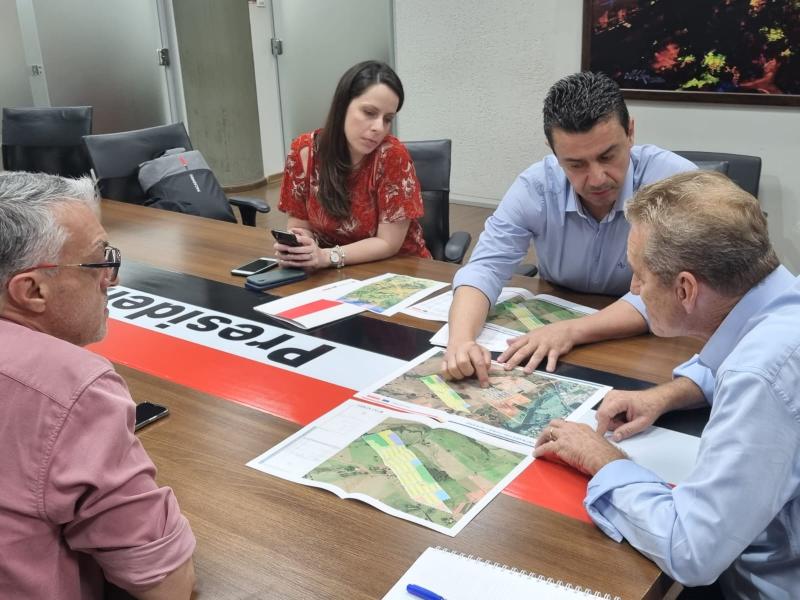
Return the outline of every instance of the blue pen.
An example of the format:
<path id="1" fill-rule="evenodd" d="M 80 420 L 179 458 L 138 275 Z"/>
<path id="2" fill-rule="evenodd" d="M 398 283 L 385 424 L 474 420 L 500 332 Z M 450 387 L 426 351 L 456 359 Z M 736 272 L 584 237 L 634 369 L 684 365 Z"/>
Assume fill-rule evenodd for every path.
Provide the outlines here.
<path id="1" fill-rule="evenodd" d="M 406 590 L 408 593 L 425 600 L 447 600 L 443 597 L 427 589 L 417 585 L 413 584 L 407 584 Z"/>

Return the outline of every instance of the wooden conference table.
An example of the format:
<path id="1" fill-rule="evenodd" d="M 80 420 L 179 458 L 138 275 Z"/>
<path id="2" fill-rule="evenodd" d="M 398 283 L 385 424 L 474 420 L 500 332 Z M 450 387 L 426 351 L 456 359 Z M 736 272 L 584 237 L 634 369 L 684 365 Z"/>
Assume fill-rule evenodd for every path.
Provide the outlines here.
<path id="1" fill-rule="evenodd" d="M 170 407 L 171 416 L 142 430 L 140 438 L 158 468 L 158 483 L 172 486 L 198 540 L 194 557 L 198 579 L 196 599 L 253 599 L 257 598 L 363 600 L 381 598 L 427 546 L 437 545 L 626 598 L 662 598 L 673 583 L 657 567 L 626 544 L 613 542 L 593 526 L 500 493 L 455 539 L 393 517 L 362 503 L 342 500 L 331 493 L 277 479 L 246 467 L 245 463 L 295 432 L 300 426 L 266 413 L 205 394 L 120 365 L 117 369 L 127 381 L 134 399 L 163 403 Z M 272 252 L 267 231 L 110 201 L 104 201 L 102 220 L 112 244 L 120 248 L 124 259 L 239 286 L 243 279 L 229 275 L 232 267 Z M 684 339 L 667 340 L 646 336 L 579 348 L 565 357 L 568 362 L 657 383 L 669 379 L 673 366 L 696 351 L 697 343 Z M 457 266 L 410 258 L 397 259 L 321 272 L 300 283 L 272 290 L 281 296 L 341 278 L 362 279 L 389 271 L 450 282 Z M 512 284 L 539 292 L 552 291 L 553 287 L 535 278 L 515 277 Z M 560 296 L 595 307 L 606 305 L 610 299 L 555 291 Z M 391 319 L 412 327 L 435 329 L 437 325 L 400 315 Z"/>

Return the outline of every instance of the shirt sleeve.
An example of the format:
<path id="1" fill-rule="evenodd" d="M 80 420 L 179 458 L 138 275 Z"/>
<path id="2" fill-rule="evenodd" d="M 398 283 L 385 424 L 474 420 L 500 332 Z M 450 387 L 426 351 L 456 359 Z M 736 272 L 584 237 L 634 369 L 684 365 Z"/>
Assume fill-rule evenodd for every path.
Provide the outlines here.
<path id="1" fill-rule="evenodd" d="M 652 145 L 643 145 L 639 157 L 641 164 L 639 169 L 642 174 L 642 178 L 640 182 L 635 182 L 635 189 L 639 189 L 642 186 L 660 181 L 670 176 L 680 173 L 697 170 L 697 166 L 692 162 L 674 153 Z"/>
<path id="2" fill-rule="evenodd" d="M 103 570 L 106 578 L 119 587 L 130 591 L 154 586 L 191 557 L 195 546 L 195 539 L 187 520 L 181 513 L 172 489 L 156 485 L 154 465 L 133 433 L 135 406 L 124 383 L 117 374 L 110 369 L 88 385 L 73 405 L 54 445 L 42 505 L 43 517 L 61 527 L 66 544 L 72 549 L 91 555 Z"/>
<path id="3" fill-rule="evenodd" d="M 695 354 L 692 358 L 678 366 L 673 371 L 673 378 L 686 377 L 696 384 L 702 391 L 707 402 L 711 405 L 715 387 L 715 379 L 711 370 L 700 362 L 699 355 Z"/>
<path id="4" fill-rule="evenodd" d="M 281 185 L 278 209 L 292 217 L 306 221 L 308 220 L 307 204 L 309 191 L 309 178 L 304 169 L 300 154 L 302 148 L 306 148 L 310 158 L 312 134 L 303 134 L 292 142 L 289 154 L 287 156 Z"/>
<path id="5" fill-rule="evenodd" d="M 603 531 L 618 542 L 623 538 L 653 561 L 673 579 L 689 587 L 713 582 L 762 533 L 797 492 L 800 481 L 800 470 L 793 468 L 800 446 L 796 431 L 797 423 L 783 396 L 758 374 L 745 372 L 727 372 L 718 386 L 711 418 L 703 433 L 695 467 L 684 482 L 672 488 L 653 473 L 627 460 L 612 461 L 590 480 L 585 505 L 590 516 Z"/>
<path id="6" fill-rule="evenodd" d="M 469 262 L 456 273 L 453 283 L 454 290 L 462 284 L 477 288 L 486 295 L 492 305 L 495 303 L 503 287 L 513 274 L 517 266 L 527 253 L 534 233 L 533 227 L 542 223 L 545 199 L 543 186 L 535 181 L 538 171 L 544 168 L 540 162 L 518 177 L 506 193 L 498 207 L 486 222 Z"/>
<path id="7" fill-rule="evenodd" d="M 383 157 L 376 188 L 378 213 L 378 219 L 380 223 L 392 223 L 416 219 L 424 215 L 424 210 L 420 186 L 412 160 L 406 148 L 399 142 L 391 143 Z"/>
<path id="8" fill-rule="evenodd" d="M 649 322 L 646 308 L 640 296 L 631 292 L 627 292 L 621 299 L 625 301 L 632 305 L 642 316 L 648 323 L 649 328 Z"/>

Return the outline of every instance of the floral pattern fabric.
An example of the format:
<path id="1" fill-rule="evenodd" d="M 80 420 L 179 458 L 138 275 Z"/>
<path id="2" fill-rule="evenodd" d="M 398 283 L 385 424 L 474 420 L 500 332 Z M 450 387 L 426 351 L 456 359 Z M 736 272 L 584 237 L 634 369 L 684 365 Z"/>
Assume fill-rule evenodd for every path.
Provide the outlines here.
<path id="1" fill-rule="evenodd" d="M 376 236 L 379 224 L 410 220 L 409 228 L 398 254 L 432 258 L 425 244 L 421 227 L 417 219 L 424 213 L 420 187 L 410 155 L 401 142 L 392 136 L 387 136 L 378 148 L 365 157 L 351 174 L 348 183 L 350 193 L 351 215 L 343 220 L 328 215 L 318 200 L 319 180 L 319 169 L 315 154 L 314 142 L 319 130 L 301 135 L 293 141 L 285 166 L 278 209 L 292 217 L 309 222 L 322 247 L 348 244 Z M 301 152 L 304 148 L 308 151 L 307 169 L 302 168 Z"/>

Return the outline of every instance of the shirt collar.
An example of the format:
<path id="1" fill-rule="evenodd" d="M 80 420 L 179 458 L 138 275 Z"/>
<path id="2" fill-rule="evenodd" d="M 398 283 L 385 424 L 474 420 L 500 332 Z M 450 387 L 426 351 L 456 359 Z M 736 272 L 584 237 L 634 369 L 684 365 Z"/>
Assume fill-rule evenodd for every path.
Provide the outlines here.
<path id="1" fill-rule="evenodd" d="M 629 164 L 624 181 L 620 189 L 620 193 L 614 205 L 611 210 L 603 219 L 600 223 L 610 222 L 615 218 L 617 213 L 623 211 L 625 203 L 633 194 L 633 160 L 629 158 Z M 588 218 L 585 210 L 579 200 L 574 188 L 570 184 L 566 200 L 565 212 L 577 212 L 582 218 Z"/>
<path id="2" fill-rule="evenodd" d="M 743 296 L 725 318 L 700 352 L 700 362 L 710 368 L 715 376 L 718 369 L 722 363 L 733 350 L 738 342 L 752 327 L 747 326 L 748 321 L 759 313 L 763 307 L 783 292 L 794 283 L 795 278 L 782 264 Z"/>

